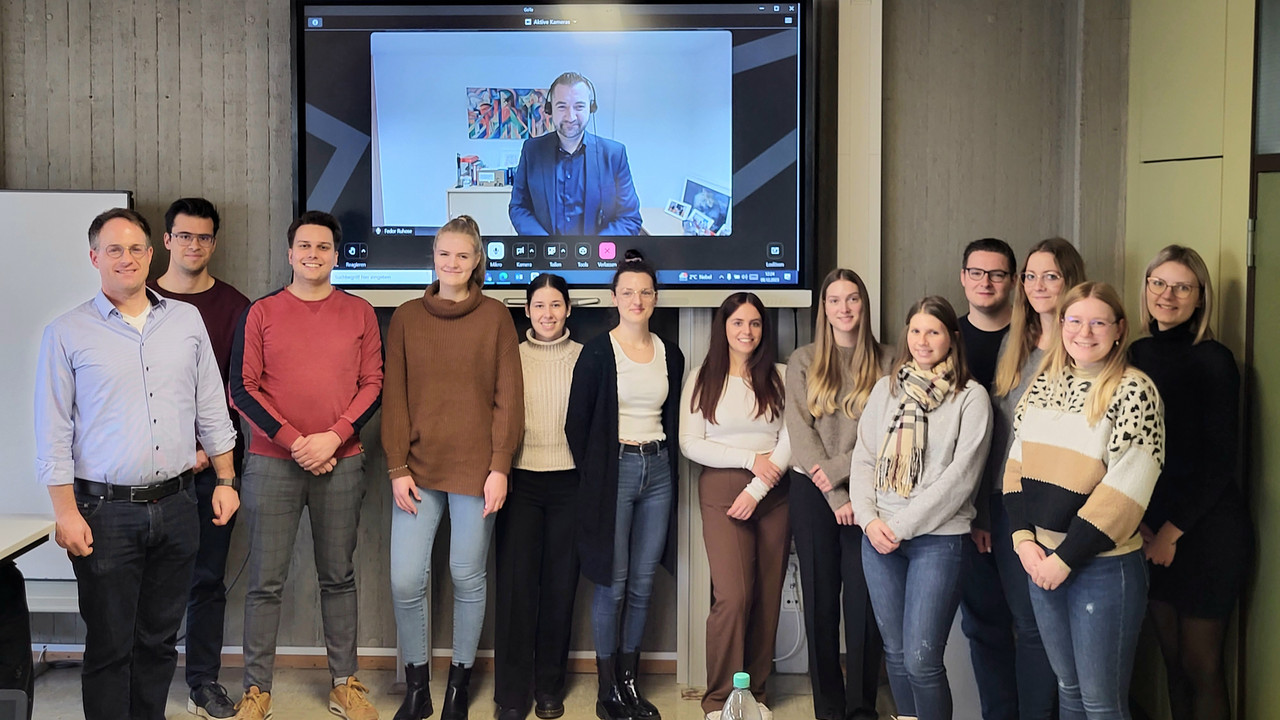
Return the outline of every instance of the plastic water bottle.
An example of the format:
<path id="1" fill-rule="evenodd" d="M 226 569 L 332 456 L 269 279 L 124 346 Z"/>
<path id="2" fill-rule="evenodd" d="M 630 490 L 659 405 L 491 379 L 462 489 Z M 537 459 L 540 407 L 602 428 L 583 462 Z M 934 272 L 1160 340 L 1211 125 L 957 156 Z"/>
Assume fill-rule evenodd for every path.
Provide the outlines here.
<path id="1" fill-rule="evenodd" d="M 761 714 L 758 706 L 750 690 L 750 677 L 748 673 L 738 671 L 733 678 L 734 690 L 729 694 L 722 711 L 721 720 L 761 720 Z"/>

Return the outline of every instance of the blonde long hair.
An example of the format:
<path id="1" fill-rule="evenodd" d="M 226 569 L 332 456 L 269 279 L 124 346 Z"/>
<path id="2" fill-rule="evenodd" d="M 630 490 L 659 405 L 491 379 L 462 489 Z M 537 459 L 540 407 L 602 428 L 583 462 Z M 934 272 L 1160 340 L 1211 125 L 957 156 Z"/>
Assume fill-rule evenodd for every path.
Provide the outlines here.
<path id="1" fill-rule="evenodd" d="M 1004 397 L 1018 387 L 1022 380 L 1021 371 L 1046 329 L 1042 328 L 1039 315 L 1031 305 L 1021 278 L 1026 272 L 1030 257 L 1038 252 L 1047 252 L 1053 255 L 1057 266 L 1063 277 L 1062 288 L 1067 290 L 1086 280 L 1085 264 L 1076 248 L 1068 241 L 1058 236 L 1041 241 L 1033 246 L 1028 252 L 1014 289 L 1013 309 L 1009 332 L 1005 347 L 999 356 L 994 384 L 994 395 Z"/>
<path id="2" fill-rule="evenodd" d="M 1193 345 L 1214 338 L 1210 322 L 1214 301 L 1214 294 L 1209 271 L 1205 262 L 1198 252 L 1191 248 L 1174 244 L 1167 246 L 1156 255 L 1146 268 L 1143 287 L 1143 300 L 1140 304 L 1140 317 L 1144 328 L 1149 327 L 1152 320 L 1148 304 L 1151 299 L 1150 293 L 1146 290 L 1145 282 L 1156 268 L 1168 262 L 1173 262 L 1183 265 L 1195 275 L 1200 286 L 1200 302 L 1190 318 L 1193 323 L 1194 335 Z"/>
<path id="3" fill-rule="evenodd" d="M 1041 363 L 1038 373 L 1046 373 L 1051 384 L 1062 381 L 1068 367 L 1073 366 L 1073 360 L 1067 352 L 1063 340 L 1062 327 L 1065 314 L 1068 308 L 1080 301 L 1091 298 L 1100 300 L 1111 308 L 1117 321 L 1118 337 L 1105 359 L 1101 369 L 1094 378 L 1086 399 L 1086 419 L 1090 425 L 1095 425 L 1104 416 L 1111 401 L 1126 373 L 1141 373 L 1130 366 L 1127 359 L 1127 347 L 1128 327 L 1121 298 L 1111 285 L 1101 282 L 1084 282 L 1072 288 L 1060 298 L 1057 314 L 1057 321 L 1052 329 L 1052 343 Z"/>
<path id="4" fill-rule="evenodd" d="M 838 267 L 824 278 L 819 294 L 814 333 L 814 349 L 807 375 L 806 398 L 809 413 L 816 418 L 834 414 L 838 409 L 851 419 L 859 417 L 876 382 L 882 375 L 882 351 L 871 329 L 870 301 L 865 284 L 855 271 Z M 862 302 L 858 325 L 856 331 L 857 339 L 850 367 L 842 367 L 834 333 L 825 313 L 826 293 L 831 285 L 842 280 L 856 284 Z M 847 375 L 853 379 L 853 387 L 846 395 L 838 398 L 843 378 Z"/>

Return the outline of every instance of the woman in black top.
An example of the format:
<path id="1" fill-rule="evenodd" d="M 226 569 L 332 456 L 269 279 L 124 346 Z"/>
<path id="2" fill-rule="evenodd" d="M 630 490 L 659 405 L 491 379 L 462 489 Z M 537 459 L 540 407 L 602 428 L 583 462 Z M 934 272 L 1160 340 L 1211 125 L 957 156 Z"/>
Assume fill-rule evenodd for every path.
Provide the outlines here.
<path id="1" fill-rule="evenodd" d="M 1239 374 L 1232 352 L 1211 337 L 1213 294 L 1208 269 L 1199 254 L 1189 248 L 1172 245 L 1159 252 L 1146 271 L 1142 316 L 1151 335 L 1135 342 L 1129 350 L 1132 364 L 1150 375 L 1165 402 L 1166 461 L 1141 525 L 1145 552 L 1152 565 L 1148 609 L 1155 626 L 1167 670 L 1172 715 L 1175 720 L 1224 720 L 1231 717 L 1222 655 L 1226 624 L 1249 572 L 1253 543 L 1251 525 L 1238 482 L 1238 440 Z"/>

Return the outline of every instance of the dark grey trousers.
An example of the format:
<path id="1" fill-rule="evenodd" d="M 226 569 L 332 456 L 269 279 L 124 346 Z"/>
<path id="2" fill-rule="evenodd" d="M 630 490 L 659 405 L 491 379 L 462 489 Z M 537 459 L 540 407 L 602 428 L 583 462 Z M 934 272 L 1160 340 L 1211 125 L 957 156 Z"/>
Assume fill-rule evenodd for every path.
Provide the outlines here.
<path id="1" fill-rule="evenodd" d="M 353 675 L 357 669 L 357 599 L 353 558 L 356 544 L 359 516 L 365 491 L 364 454 L 341 459 L 333 471 L 316 477 L 291 461 L 249 453 L 245 463 L 242 492 L 242 520 L 249 532 L 249 558 L 244 627 L 244 687 L 256 686 L 266 693 L 271 689 L 283 589 L 287 577 L 303 508 L 308 510 L 314 542 L 314 557 L 319 583 L 322 620 L 330 673 L 335 678 Z"/>

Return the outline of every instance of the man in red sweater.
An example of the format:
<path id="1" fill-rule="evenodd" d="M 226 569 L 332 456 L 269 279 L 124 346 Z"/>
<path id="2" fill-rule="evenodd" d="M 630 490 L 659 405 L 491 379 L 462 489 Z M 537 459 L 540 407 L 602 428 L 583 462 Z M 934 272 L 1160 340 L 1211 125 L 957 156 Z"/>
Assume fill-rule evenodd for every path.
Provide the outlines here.
<path id="1" fill-rule="evenodd" d="M 375 720 L 378 714 L 366 697 L 367 689 L 355 678 L 357 613 L 354 559 L 359 515 L 365 491 L 364 456 L 358 432 L 378 408 L 383 377 L 380 330 L 372 307 L 367 302 L 332 286 L 329 276 L 336 263 L 342 228 L 328 212 L 308 211 L 293 222 L 288 231 L 291 284 L 254 302 L 245 314 L 233 345 L 229 388 L 236 408 L 251 423 L 251 439 L 244 469 L 243 510 L 249 533 L 249 568 L 244 627 L 244 693 L 236 718 L 259 720 L 271 714 L 271 686 L 282 594 L 303 507 L 307 508 L 312 529 L 329 668 L 334 681 L 329 700 L 330 711 L 352 720 Z"/>
<path id="2" fill-rule="evenodd" d="M 213 524 L 212 495 L 218 481 L 205 450 L 198 445 L 195 482 L 200 522 L 200 538 L 187 606 L 185 677 L 189 686 L 188 712 L 207 718 L 228 718 L 236 711 L 224 687 L 218 681 L 223 643 L 226 596 L 224 577 L 235 516 L 224 525 Z M 147 285 L 160 295 L 196 306 L 207 330 L 225 390 L 233 337 L 241 317 L 251 301 L 231 285 L 212 276 L 208 268 L 217 245 L 220 216 L 214 205 L 202 197 L 176 199 L 166 212 L 164 243 L 170 254 L 167 272 Z M 244 443 L 238 432 L 234 463 L 241 468 Z"/>

